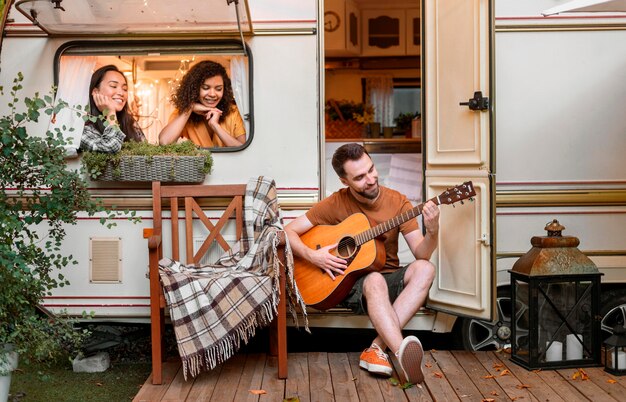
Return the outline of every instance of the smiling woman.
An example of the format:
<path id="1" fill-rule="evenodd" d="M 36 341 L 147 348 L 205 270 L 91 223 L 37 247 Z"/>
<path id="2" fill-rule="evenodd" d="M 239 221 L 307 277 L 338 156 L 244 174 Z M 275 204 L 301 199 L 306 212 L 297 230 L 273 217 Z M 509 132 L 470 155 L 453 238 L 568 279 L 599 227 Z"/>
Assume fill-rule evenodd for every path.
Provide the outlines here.
<path id="1" fill-rule="evenodd" d="M 89 86 L 90 112 L 91 116 L 96 117 L 86 123 L 83 131 L 83 135 L 81 139 L 80 148 L 85 151 L 118 152 L 121 148 L 123 142 L 132 141 L 145 142 L 145 137 L 128 108 L 128 87 L 126 79 L 115 65 L 108 65 L 100 68 L 93 73 Z"/>

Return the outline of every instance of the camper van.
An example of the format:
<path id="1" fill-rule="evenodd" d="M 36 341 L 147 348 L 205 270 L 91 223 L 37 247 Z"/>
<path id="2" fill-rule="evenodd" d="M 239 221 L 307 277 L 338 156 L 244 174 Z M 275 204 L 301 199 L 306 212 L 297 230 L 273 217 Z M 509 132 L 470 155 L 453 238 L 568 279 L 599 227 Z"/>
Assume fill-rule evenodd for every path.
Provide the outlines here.
<path id="1" fill-rule="evenodd" d="M 566 228 L 564 234 L 580 238 L 580 248 L 602 271 L 601 324 L 606 336 L 626 318 L 626 111 L 626 14 L 613 13 L 543 16 L 540 12 L 565 0 L 388 0 L 262 0 L 123 0 L 7 0 L 1 24 L 0 85 L 8 88 L 19 72 L 24 73 L 23 94 L 47 93 L 54 85 L 57 97 L 73 105 L 87 105 L 90 74 L 101 65 L 115 64 L 128 79 L 130 103 L 148 140 L 154 144 L 173 110 L 170 95 L 189 68 L 201 60 L 221 62 L 231 77 L 235 99 L 246 126 L 246 142 L 240 146 L 213 149 L 214 167 L 205 184 L 245 183 L 251 177 L 265 175 L 275 179 L 285 224 L 342 186 L 329 164 L 335 148 L 347 142 L 362 142 L 376 163 L 382 184 L 403 191 L 415 205 L 469 180 L 477 191 L 472 203 L 442 206 L 439 245 L 432 258 L 438 270 L 425 307 L 409 322 L 408 329 L 456 333 L 466 349 L 498 348 L 511 343 L 511 329 L 519 317 L 511 317 L 510 268 L 530 247 L 531 236 L 545 236 L 545 223 L 556 219 Z M 90 190 L 110 208 L 134 211 L 143 219 L 137 224 L 120 217 L 112 230 L 87 215 L 68 228 L 63 251 L 79 261 L 64 273 L 72 285 L 57 289 L 43 304 L 52 311 L 65 310 L 78 316 L 86 310 L 101 322 L 145 322 L 149 321 L 148 250 L 142 231 L 152 226 L 150 182 L 90 181 Z M 314 335 L 316 328 L 371 328 L 368 318 L 337 308 L 322 311 L 311 308 L 307 314 Z M 76 129 L 66 134 L 78 146 L 84 121 L 68 112 L 40 122 L 31 133 L 65 125 Z M 341 127 L 359 117 L 363 123 L 357 131 Z M 81 155 L 67 161 L 70 169 L 80 168 Z M 210 249 L 205 260 L 217 259 L 219 248 Z M 411 254 L 404 248 L 399 257 L 408 262 Z M 363 105 L 372 106 L 367 117 Z M 4 109 L 9 100 L 0 99 Z"/>

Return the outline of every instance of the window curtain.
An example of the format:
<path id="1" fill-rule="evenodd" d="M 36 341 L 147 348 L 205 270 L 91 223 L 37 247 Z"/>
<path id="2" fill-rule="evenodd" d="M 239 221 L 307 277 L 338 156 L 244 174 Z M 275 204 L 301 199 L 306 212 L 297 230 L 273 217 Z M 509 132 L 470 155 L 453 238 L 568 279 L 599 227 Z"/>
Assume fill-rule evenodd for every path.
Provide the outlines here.
<path id="1" fill-rule="evenodd" d="M 62 100 L 68 103 L 69 107 L 62 110 L 52 118 L 48 129 L 53 131 L 57 128 L 64 131 L 63 135 L 66 140 L 71 140 L 71 146 L 78 149 L 84 126 L 84 120 L 71 108 L 80 105 L 82 109 L 89 104 L 89 96 L 88 92 L 90 80 L 96 64 L 96 56 L 62 56 L 60 63 L 60 73 L 56 101 Z M 62 130 L 63 125 L 68 129 Z M 73 127 L 73 131 L 69 130 Z"/>
<path id="2" fill-rule="evenodd" d="M 235 56 L 231 59 L 230 68 L 230 76 L 234 95 L 237 106 L 240 112 L 245 124 L 247 136 L 248 138 L 250 131 L 250 120 L 249 115 L 250 111 L 249 106 L 249 90 L 247 58 L 243 56 Z"/>
<path id="3" fill-rule="evenodd" d="M 389 127 L 393 126 L 393 119 L 394 115 L 393 104 L 393 80 L 391 76 L 379 76 L 375 77 L 366 77 L 366 102 L 374 107 L 374 122 L 380 122 L 382 127 Z"/>

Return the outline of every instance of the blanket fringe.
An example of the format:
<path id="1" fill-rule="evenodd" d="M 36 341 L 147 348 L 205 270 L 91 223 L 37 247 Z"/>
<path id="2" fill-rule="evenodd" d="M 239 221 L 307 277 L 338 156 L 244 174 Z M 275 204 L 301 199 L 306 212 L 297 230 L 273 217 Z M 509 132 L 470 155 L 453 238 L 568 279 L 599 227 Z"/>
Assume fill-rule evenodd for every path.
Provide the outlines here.
<path id="1" fill-rule="evenodd" d="M 188 376 L 195 377 L 203 371 L 211 370 L 231 357 L 240 349 L 242 340 L 244 345 L 255 335 L 257 327 L 261 327 L 269 325 L 274 318 L 274 313 L 277 308 L 271 300 L 262 305 L 255 313 L 246 320 L 239 324 L 234 330 L 232 335 L 223 339 L 209 348 L 189 356 L 182 357 L 183 374 L 186 381 Z"/>

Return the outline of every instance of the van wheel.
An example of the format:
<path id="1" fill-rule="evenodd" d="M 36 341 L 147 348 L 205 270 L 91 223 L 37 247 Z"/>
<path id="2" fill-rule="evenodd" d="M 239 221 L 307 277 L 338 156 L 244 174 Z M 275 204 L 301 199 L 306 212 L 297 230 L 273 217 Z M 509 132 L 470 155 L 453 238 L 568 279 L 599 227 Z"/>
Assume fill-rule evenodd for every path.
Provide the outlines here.
<path id="1" fill-rule="evenodd" d="M 601 303 L 600 314 L 602 318 L 601 321 L 601 335 L 603 340 L 613 334 L 613 328 L 619 325 L 624 326 L 626 322 L 626 289 L 613 289 L 611 290 L 603 291 L 601 297 Z"/>
<path id="2" fill-rule="evenodd" d="M 495 350 L 510 347 L 512 332 L 511 326 L 513 321 L 517 326 L 517 333 L 518 343 L 528 336 L 528 307 L 520 303 L 517 307 L 518 314 L 514 321 L 511 316 L 512 307 L 511 303 L 510 292 L 508 288 L 502 288 L 497 291 L 496 308 L 497 317 L 495 321 L 490 321 L 468 318 L 463 318 L 460 323 L 460 329 L 463 349 L 472 351 L 485 350 Z"/>

